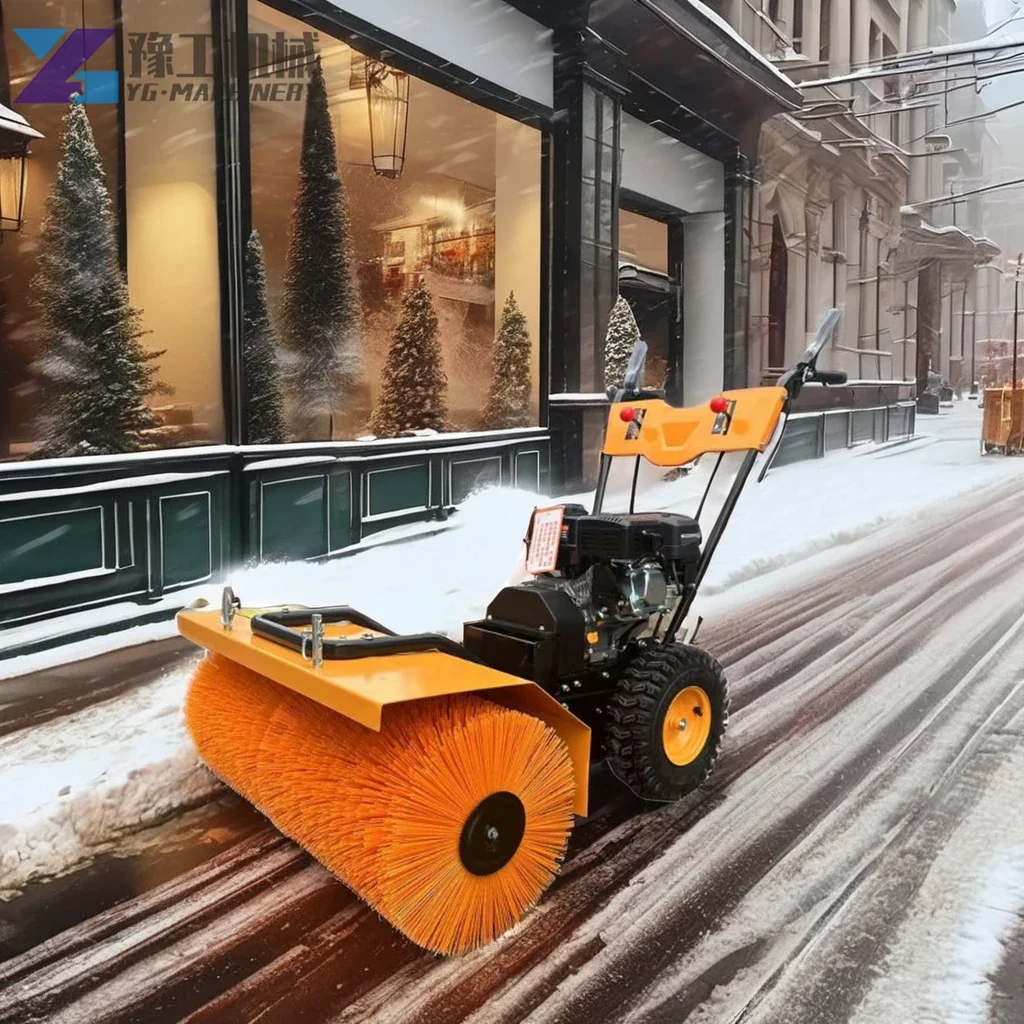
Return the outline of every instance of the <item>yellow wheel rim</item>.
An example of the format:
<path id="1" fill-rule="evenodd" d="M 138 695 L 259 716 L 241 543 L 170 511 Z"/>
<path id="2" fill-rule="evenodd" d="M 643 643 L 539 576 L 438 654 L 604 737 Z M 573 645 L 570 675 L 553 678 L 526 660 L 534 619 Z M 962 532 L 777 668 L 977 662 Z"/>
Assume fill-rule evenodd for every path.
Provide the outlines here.
<path id="1" fill-rule="evenodd" d="M 684 766 L 690 764 L 700 756 L 704 749 L 711 731 L 712 719 L 711 702 L 706 692 L 699 686 L 690 686 L 679 692 L 670 704 L 663 722 L 663 746 L 667 759 L 676 766 Z"/>

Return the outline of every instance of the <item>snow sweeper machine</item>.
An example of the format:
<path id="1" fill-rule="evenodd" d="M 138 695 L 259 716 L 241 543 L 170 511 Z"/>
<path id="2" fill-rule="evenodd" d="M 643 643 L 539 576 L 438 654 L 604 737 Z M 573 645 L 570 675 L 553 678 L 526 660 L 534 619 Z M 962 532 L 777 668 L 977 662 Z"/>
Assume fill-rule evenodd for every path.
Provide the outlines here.
<path id="1" fill-rule="evenodd" d="M 178 615 L 179 631 L 205 650 L 185 700 L 187 725 L 205 764 L 412 941 L 441 954 L 463 953 L 501 936 L 537 901 L 558 871 L 576 815 L 587 815 L 589 769 L 599 761 L 644 801 L 677 801 L 711 773 L 727 726 L 729 699 L 722 666 L 680 631 L 758 455 L 767 466 L 782 437 L 788 407 L 805 383 L 842 384 L 846 375 L 816 370 L 818 355 L 837 327 L 839 312 L 830 311 L 803 359 L 774 386 L 728 391 L 701 407 L 679 408 L 642 386 L 646 346 L 640 342 L 610 410 L 593 510 L 572 504 L 534 511 L 528 533 L 527 581 L 500 590 L 481 621 L 466 623 L 462 644 L 440 634 L 399 635 L 352 607 L 245 609 L 228 587 L 220 609 L 187 609 Z M 644 460 L 667 469 L 691 465 L 702 456 L 717 456 L 711 479 L 730 452 L 743 460 L 706 540 L 696 519 L 680 513 L 635 513 L 636 472 L 627 513 L 604 511 L 612 460 Z"/>

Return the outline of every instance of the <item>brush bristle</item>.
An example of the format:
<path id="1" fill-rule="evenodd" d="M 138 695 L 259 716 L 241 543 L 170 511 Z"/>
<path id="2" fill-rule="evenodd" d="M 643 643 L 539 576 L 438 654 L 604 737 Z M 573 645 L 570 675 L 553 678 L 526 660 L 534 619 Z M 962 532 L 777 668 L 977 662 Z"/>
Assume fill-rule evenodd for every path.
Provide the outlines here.
<path id="1" fill-rule="evenodd" d="M 562 858 L 573 819 L 574 779 L 570 755 L 556 733 L 540 720 L 471 695 L 437 697 L 387 707 L 379 734 L 321 705 L 301 697 L 224 658 L 209 657 L 199 666 L 186 703 L 186 719 L 203 760 L 220 776 L 415 943 L 443 954 L 462 953 L 494 940 L 517 922 L 549 885 Z M 495 873 L 478 877 L 463 867 L 458 845 L 465 821 L 485 796 L 508 791 L 519 797 L 526 811 L 526 832 L 512 859 Z"/>

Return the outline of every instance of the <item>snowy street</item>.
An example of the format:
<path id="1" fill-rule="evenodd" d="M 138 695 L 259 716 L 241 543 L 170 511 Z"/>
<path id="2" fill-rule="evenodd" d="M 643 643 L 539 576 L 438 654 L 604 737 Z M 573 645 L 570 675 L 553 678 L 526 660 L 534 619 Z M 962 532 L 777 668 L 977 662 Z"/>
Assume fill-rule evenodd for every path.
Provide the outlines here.
<path id="1" fill-rule="evenodd" d="M 731 725 L 719 767 L 706 787 L 676 806 L 642 808 L 599 769 L 594 779 L 592 817 L 578 823 L 561 876 L 535 911 L 499 943 L 462 959 L 438 960 L 408 943 L 193 763 L 176 703 L 194 655 L 175 641 L 126 650 L 3 682 L 1 828 L 7 837 L 0 886 L 11 896 L 0 908 L 0 1022 L 236 1021 L 439 1022 L 601 1022 L 1010 1024 L 1024 1019 L 1024 604 L 1020 579 L 1024 461 L 979 457 L 977 411 L 965 403 L 949 415 L 920 423 L 918 441 L 885 450 L 867 448 L 774 472 L 744 497 L 709 581 L 700 641 L 726 665 L 733 697 Z M 472 515 L 439 537 L 371 551 L 332 565 L 255 571 L 234 584 L 244 599 L 320 601 L 363 580 L 359 606 L 395 625 L 454 629 L 513 571 L 523 507 L 483 496 L 484 520 Z M 49 781 L 33 790 L 17 773 L 28 762 Z M 5 853 L 32 837 L 38 850 L 21 860 Z M 412 583 L 400 606 L 393 565 Z M 647 492 L 658 503 L 673 485 L 658 483 Z"/>

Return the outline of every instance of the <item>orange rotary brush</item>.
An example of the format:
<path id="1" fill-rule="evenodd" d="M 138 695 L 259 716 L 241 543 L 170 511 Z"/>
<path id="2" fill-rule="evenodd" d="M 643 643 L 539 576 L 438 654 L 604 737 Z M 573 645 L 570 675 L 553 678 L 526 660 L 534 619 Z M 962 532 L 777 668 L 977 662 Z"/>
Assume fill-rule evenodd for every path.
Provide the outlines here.
<path id="1" fill-rule="evenodd" d="M 186 705 L 187 722 L 204 761 L 230 785 L 258 806 L 280 830 L 303 846 L 413 942 L 442 954 L 463 953 L 495 939 L 517 922 L 548 886 L 563 856 L 573 818 L 574 778 L 570 755 L 555 732 L 538 719 L 468 694 L 436 697 L 386 707 L 381 733 L 374 732 L 233 662 L 213 656 L 199 666 Z"/>

